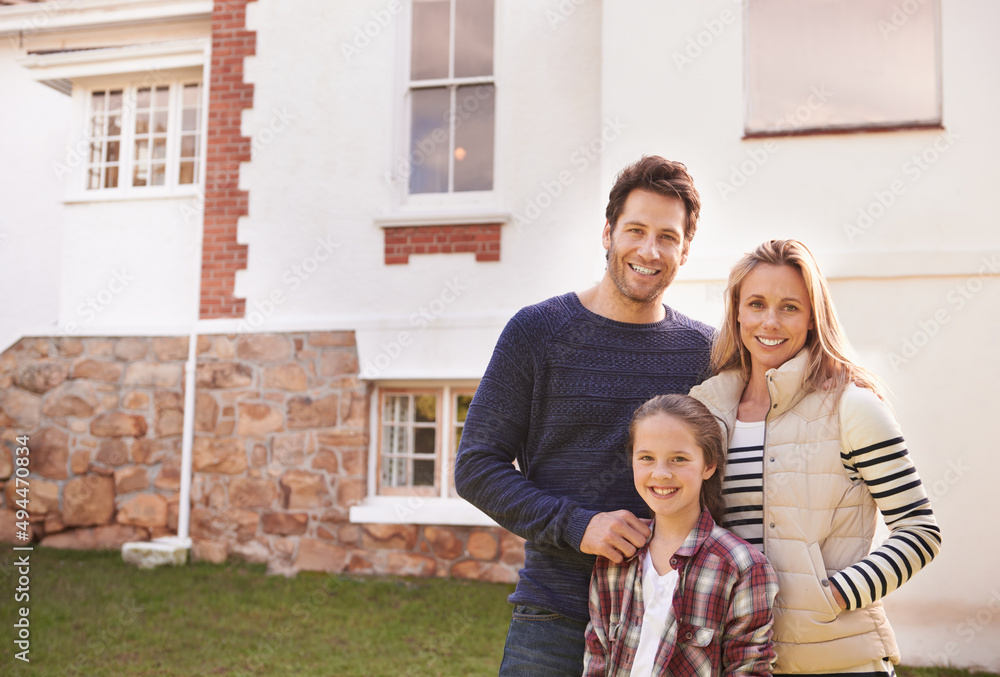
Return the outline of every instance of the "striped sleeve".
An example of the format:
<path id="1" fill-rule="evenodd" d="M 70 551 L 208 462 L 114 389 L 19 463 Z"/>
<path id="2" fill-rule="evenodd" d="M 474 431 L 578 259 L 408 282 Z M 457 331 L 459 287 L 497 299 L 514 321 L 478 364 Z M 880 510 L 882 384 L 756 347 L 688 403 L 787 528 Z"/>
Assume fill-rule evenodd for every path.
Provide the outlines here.
<path id="1" fill-rule="evenodd" d="M 885 596 L 907 581 L 939 553 L 941 536 L 926 492 L 910 456 L 899 426 L 887 405 L 870 390 L 850 385 L 841 401 L 840 410 L 842 434 L 842 460 L 846 468 L 866 483 L 890 531 L 890 537 L 864 559 L 832 576 L 831 580 L 848 604 L 848 610 L 866 607 Z"/>

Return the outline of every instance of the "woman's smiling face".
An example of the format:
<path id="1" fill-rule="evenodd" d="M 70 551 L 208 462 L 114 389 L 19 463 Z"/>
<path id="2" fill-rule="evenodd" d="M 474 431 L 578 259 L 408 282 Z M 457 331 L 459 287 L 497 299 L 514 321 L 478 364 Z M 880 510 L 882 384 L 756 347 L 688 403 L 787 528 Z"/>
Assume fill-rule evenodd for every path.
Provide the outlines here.
<path id="1" fill-rule="evenodd" d="M 751 373 L 763 373 L 770 369 L 779 367 L 798 353 L 806 343 L 809 330 L 813 329 L 812 309 L 807 288 L 800 272 L 792 266 L 782 265 L 760 264 L 747 274 L 741 287 L 738 317 L 741 339 L 751 355 Z"/>

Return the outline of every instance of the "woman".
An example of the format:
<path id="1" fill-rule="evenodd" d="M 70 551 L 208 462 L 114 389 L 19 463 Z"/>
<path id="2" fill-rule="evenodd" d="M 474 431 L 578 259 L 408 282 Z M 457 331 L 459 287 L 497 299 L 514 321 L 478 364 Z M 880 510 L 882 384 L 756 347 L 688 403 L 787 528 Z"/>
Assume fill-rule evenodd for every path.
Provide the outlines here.
<path id="1" fill-rule="evenodd" d="M 729 438 L 728 469 L 724 482 L 726 506 L 725 526 L 762 550 L 778 575 L 779 593 L 774 608 L 775 674 L 851 673 L 861 675 L 892 675 L 900 654 L 880 601 L 929 562 L 939 551 L 941 535 L 898 425 L 883 398 L 875 377 L 851 361 L 827 285 L 810 251 L 796 240 L 771 240 L 744 257 L 731 271 L 726 296 L 726 317 L 711 352 L 714 376 L 690 392 L 717 416 Z M 891 531 L 889 539 L 869 554 L 879 511 Z"/>

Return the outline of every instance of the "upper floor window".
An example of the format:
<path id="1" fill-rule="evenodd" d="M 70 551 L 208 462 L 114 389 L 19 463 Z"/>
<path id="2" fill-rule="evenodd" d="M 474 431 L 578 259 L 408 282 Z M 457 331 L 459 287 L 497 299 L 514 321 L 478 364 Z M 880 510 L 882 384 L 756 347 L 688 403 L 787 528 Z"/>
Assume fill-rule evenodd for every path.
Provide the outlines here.
<path id="1" fill-rule="evenodd" d="M 448 193 L 492 190 L 494 181 L 494 139 L 495 93 L 494 70 L 494 0 L 413 0 L 411 42 L 408 87 L 409 102 L 408 187 L 409 194 Z"/>
<path id="2" fill-rule="evenodd" d="M 201 151 L 203 130 L 202 111 L 202 84 L 197 82 L 176 82 L 166 84 L 114 87 L 93 89 L 88 92 L 86 118 L 86 142 L 88 149 L 85 186 L 88 191 L 138 189 L 159 186 L 167 188 L 200 183 Z"/>
<path id="3" fill-rule="evenodd" d="M 747 24 L 745 61 L 747 90 L 745 131 L 747 136 L 760 136 L 852 130 L 869 130 L 941 126 L 942 114 L 939 0 L 904 3 L 891 0 L 749 0 L 746 11 Z"/>

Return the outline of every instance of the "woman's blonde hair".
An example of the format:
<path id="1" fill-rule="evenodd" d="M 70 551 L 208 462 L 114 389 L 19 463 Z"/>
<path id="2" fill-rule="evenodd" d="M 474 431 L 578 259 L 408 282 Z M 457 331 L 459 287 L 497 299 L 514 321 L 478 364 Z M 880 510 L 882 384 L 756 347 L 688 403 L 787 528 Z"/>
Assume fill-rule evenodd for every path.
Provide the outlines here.
<path id="1" fill-rule="evenodd" d="M 855 363 L 852 358 L 850 348 L 835 311 L 828 283 L 820 271 L 814 256 L 804 244 L 796 240 L 771 240 L 763 243 L 736 263 L 730 273 L 725 296 L 725 314 L 722 326 L 713 344 L 711 358 L 713 373 L 739 369 L 745 380 L 749 380 L 751 368 L 750 354 L 741 339 L 738 319 L 742 286 L 747 275 L 759 265 L 786 265 L 795 268 L 801 275 L 808 293 L 814 329 L 809 330 L 805 346 L 809 354 L 807 374 L 803 382 L 803 391 L 826 390 L 838 396 L 850 382 L 868 388 L 884 398 L 884 389 L 875 375 Z"/>

